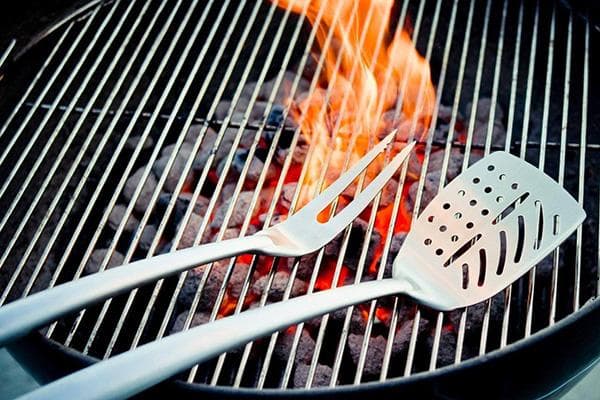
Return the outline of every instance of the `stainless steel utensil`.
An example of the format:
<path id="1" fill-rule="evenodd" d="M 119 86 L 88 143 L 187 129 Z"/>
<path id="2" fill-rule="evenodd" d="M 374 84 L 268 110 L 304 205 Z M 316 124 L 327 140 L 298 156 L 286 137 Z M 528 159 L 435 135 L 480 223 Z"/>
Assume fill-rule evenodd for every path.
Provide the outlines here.
<path id="1" fill-rule="evenodd" d="M 496 152 L 474 164 L 443 189 L 421 214 L 406 239 L 394 263 L 393 278 L 357 284 L 297 297 L 290 300 L 251 310 L 185 331 L 142 346 L 63 378 L 26 395 L 22 399 L 79 399 L 83 392 L 88 399 L 113 399 L 131 396 L 185 369 L 245 343 L 291 325 L 337 309 L 383 296 L 402 293 L 439 310 L 450 310 L 480 302 L 494 295 L 521 276 L 570 235 L 585 218 L 585 211 L 565 190 L 540 170 L 505 152 Z M 342 216 L 345 223 L 349 223 L 352 218 Z"/>
<path id="2" fill-rule="evenodd" d="M 277 256 L 296 257 L 316 251 L 330 241 L 362 212 L 410 154 L 415 143 L 406 145 L 365 189 L 337 215 L 325 223 L 317 222 L 317 215 L 342 193 L 358 176 L 393 140 L 397 131 L 393 131 L 379 143 L 358 162 L 318 196 L 285 221 L 248 237 L 236 238 L 189 248 L 141 260 L 63 284 L 0 307 L 0 346 L 56 319 L 61 316 L 80 309 L 87 305 L 170 275 L 207 263 L 245 253 L 259 253 Z"/>

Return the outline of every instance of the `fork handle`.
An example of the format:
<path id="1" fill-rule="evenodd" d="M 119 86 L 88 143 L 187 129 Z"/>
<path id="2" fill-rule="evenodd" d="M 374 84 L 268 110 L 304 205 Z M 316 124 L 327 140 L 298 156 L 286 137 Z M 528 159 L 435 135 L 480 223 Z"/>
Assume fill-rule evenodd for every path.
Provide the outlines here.
<path id="1" fill-rule="evenodd" d="M 411 287 L 405 282 L 393 279 L 386 279 L 379 281 L 372 281 L 297 297 L 289 300 L 250 310 L 181 332 L 142 346 L 91 366 L 40 388 L 22 397 L 21 400 L 72 399 L 80 399 L 83 392 L 89 400 L 120 399 L 129 397 L 201 362 L 205 361 L 244 344 L 289 326 L 341 308 L 391 294 L 410 293 Z"/>
<path id="2" fill-rule="evenodd" d="M 31 330 L 53 321 L 66 314 L 81 309 L 90 304 L 167 276 L 184 271 L 193 267 L 248 252 L 259 252 L 261 248 L 266 248 L 273 245 L 272 239 L 264 235 L 252 235 L 193 247 L 133 262 L 120 267 L 93 274 L 74 281 L 62 284 L 0 307 L 0 346 L 10 341 L 23 336 Z"/>

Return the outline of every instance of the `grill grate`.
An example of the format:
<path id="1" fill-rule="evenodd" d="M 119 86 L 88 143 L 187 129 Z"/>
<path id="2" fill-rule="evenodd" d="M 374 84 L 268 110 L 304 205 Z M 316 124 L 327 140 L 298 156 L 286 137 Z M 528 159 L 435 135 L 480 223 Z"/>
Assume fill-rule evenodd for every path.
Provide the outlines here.
<path id="1" fill-rule="evenodd" d="M 189 224 L 198 196 L 210 193 L 207 216 L 228 196 L 232 199 L 214 241 L 223 239 L 245 186 L 251 163 L 245 162 L 234 182 L 229 178 L 240 142 L 249 138 L 247 161 L 259 153 L 259 141 L 268 134 L 271 140 L 247 209 L 257 208 L 280 142 L 290 141 L 263 225 L 271 225 L 301 138 L 298 128 L 267 124 L 288 70 L 296 75 L 289 88 L 291 97 L 300 92 L 300 77 L 313 67 L 309 91 L 316 90 L 321 63 L 310 60 L 316 33 L 301 16 L 261 1 L 116 1 L 100 3 L 62 24 L 36 47 L 40 55 L 33 72 L 5 74 L 6 85 L 14 84 L 20 97 L 0 109 L 4 123 L 0 129 L 1 212 L 0 304 L 80 276 L 100 243 L 109 243 L 98 268 L 108 268 L 114 251 L 124 248 L 124 262 L 180 248 L 185 229 L 177 229 L 172 243 L 165 248 L 164 238 L 197 153 L 213 129 L 219 144 L 230 130 L 237 132 L 217 176 L 211 176 L 216 154 L 211 154 L 199 175 L 180 226 Z M 458 325 L 452 359 L 457 363 L 521 340 L 574 312 L 598 294 L 600 247 L 598 212 L 600 201 L 597 174 L 600 144 L 594 132 L 599 120 L 593 111 L 595 95 L 589 73 L 595 57 L 590 48 L 597 35 L 585 20 L 564 11 L 560 5 L 506 1 L 414 0 L 398 4 L 397 26 L 412 26 L 411 35 L 421 53 L 431 63 L 438 96 L 432 125 L 422 145 L 424 153 L 413 213 L 418 214 L 425 197 L 426 176 L 434 149 L 445 152 L 438 189 L 446 183 L 453 151 L 465 152 L 460 168 L 466 168 L 479 153 L 504 148 L 538 166 L 568 189 L 586 209 L 589 219 L 565 245 L 553 253 L 550 277 L 534 271 L 487 303 L 451 313 L 436 313 L 416 307 L 407 349 L 401 361 L 392 357 L 393 342 L 407 307 L 405 298 L 381 299 L 365 305 L 366 321 L 357 363 L 348 361 L 347 351 L 353 307 L 348 308 L 339 328 L 327 314 L 318 322 L 304 387 L 317 386 L 320 364 L 331 365 L 330 386 L 403 376 L 440 367 L 440 353 L 448 350 L 445 331 L 450 320 Z M 175 315 L 178 297 L 189 274 L 183 274 L 111 299 L 51 325 L 45 335 L 83 353 L 105 358 L 166 335 Z M 273 357 L 281 332 L 191 370 L 181 378 L 204 384 L 259 387 L 291 387 L 303 329 L 297 325 L 288 359 L 283 364 Z M 365 371 L 378 322 L 377 311 L 384 303 L 391 311 L 379 376 L 366 376 Z M 169 171 L 180 163 L 179 155 L 190 127 L 197 127 L 190 155 L 184 159 L 164 210 L 156 212 Z M 128 178 L 141 167 L 141 179 L 115 228 L 108 228 L 111 212 L 121 200 Z M 135 205 L 153 176 L 152 167 L 167 148 L 166 164 L 142 211 Z M 360 281 L 377 215 L 372 212 L 360 250 L 356 279 Z M 478 105 L 483 97 L 491 100 L 483 141 L 475 141 Z M 390 219 L 395 222 L 406 196 L 407 167 L 403 167 Z M 209 266 L 200 283 L 183 327 L 189 328 L 214 265 Z M 337 283 L 352 230 L 350 226 L 344 233 L 332 280 Z M 247 298 L 253 273 L 264 260 L 253 256 L 238 298 Z M 506 107 L 506 137 L 498 137 L 495 130 L 497 103 Z M 273 83 L 260 117 L 251 116 L 267 79 Z M 463 138 L 452 129 L 440 136 L 441 112 L 447 112 L 450 127 L 465 122 Z M 227 297 L 226 284 L 220 287 L 209 318 L 214 321 Z M 301 260 L 294 260 L 283 298 L 290 297 Z M 319 251 L 307 290 L 314 290 L 325 252 Z M 390 223 L 380 263 L 384 267 L 390 254 L 394 224 Z M 267 288 L 271 286 L 282 259 L 268 259 Z M 146 249 L 139 248 L 146 228 L 154 219 L 156 230 Z M 201 244 L 211 221 L 205 217 L 192 240 Z M 251 228 L 252 212 L 246 212 L 238 235 L 246 235 Z M 131 214 L 138 213 L 140 222 L 132 233 L 125 228 Z M 419 332 L 425 320 L 431 324 L 432 337 L 426 340 Z M 470 330 L 471 316 L 484 310 L 480 326 Z M 236 272 L 236 259 L 229 260 L 224 283 Z M 0 68 L 16 46 L 14 40 L 0 56 Z M 300 189 L 291 198 L 290 213 L 299 205 Z M 493 321 L 493 309 L 502 308 L 501 321 Z M 236 301 L 234 312 L 241 312 L 245 302 Z M 259 300 L 262 306 L 269 300 L 267 289 Z M 324 354 L 324 347 L 336 349 L 331 355 Z M 233 183 L 233 192 L 225 194 L 227 184 Z M 401 113 L 401 95 L 394 111 Z M 305 161 L 299 180 L 307 173 Z M 477 343 L 475 355 L 467 350 Z M 223 113 L 223 100 L 231 100 Z"/>

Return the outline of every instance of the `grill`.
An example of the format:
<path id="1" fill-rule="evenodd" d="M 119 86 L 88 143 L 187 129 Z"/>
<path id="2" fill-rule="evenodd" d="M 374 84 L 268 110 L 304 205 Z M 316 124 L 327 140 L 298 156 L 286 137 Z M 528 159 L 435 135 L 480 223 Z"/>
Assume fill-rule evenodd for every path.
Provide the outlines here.
<path id="1" fill-rule="evenodd" d="M 196 244 L 246 234 L 302 206 L 302 183 L 315 150 L 291 116 L 294 106 L 285 100 L 320 89 L 329 97 L 332 89 L 319 80 L 323 58 L 315 57 L 317 30 L 307 22 L 306 15 L 262 1 L 91 1 L 44 33 L 35 43 L 20 52 L 14 39 L 0 53 L 4 98 L 0 113 L 0 168 L 2 179 L 0 190 L 0 305 L 43 289 L 126 262 Z M 403 298 L 380 299 L 292 327 L 187 371 L 178 378 L 202 386 L 285 389 L 353 385 L 371 381 L 383 382 L 465 362 L 518 343 L 591 305 L 598 293 L 600 242 L 598 221 L 600 145 L 593 71 L 596 30 L 591 21 L 554 2 L 414 0 L 395 3 L 393 24 L 407 28 L 416 47 L 430 65 L 437 96 L 431 126 L 419 133 L 417 121 L 408 121 L 408 136 L 419 137 L 419 156 L 400 173 L 382 224 L 380 212 L 364 217 L 362 226 L 350 225 L 331 250 L 326 247 L 313 256 L 292 260 L 252 256 L 211 264 L 198 276 L 193 271 L 128 292 L 44 328 L 44 336 L 87 357 L 106 358 L 182 329 L 283 298 L 357 280 L 380 278 L 397 251 L 398 224 L 410 225 L 410 213 L 417 215 L 434 193 L 457 172 L 492 150 L 507 150 L 539 167 L 565 187 L 584 207 L 589 217 L 573 236 L 528 275 L 486 303 L 446 314 L 415 306 Z M 399 92 L 393 122 L 399 120 L 404 96 Z M 379 233 L 380 251 L 373 256 L 371 245 Z M 348 259 L 356 260 L 351 273 L 347 270 Z M 327 181 L 323 170 L 318 187 Z M 324 47 L 336 42 L 327 38 Z"/>

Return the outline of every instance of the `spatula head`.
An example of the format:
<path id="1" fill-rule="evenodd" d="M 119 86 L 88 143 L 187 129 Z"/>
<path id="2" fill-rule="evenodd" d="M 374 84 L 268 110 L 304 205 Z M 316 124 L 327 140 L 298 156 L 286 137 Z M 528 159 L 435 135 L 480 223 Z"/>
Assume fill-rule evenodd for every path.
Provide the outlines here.
<path id="1" fill-rule="evenodd" d="M 415 288 L 410 295 L 429 306 L 442 310 L 448 310 L 463 307 L 480 302 L 498 293 L 524 274 L 569 236 L 585 218 L 585 212 L 572 196 L 546 174 L 524 161 L 505 152 L 495 152 L 477 162 L 457 177 L 442 190 L 423 211 L 409 233 L 394 263 L 393 272 L 394 278 L 408 280 Z"/>

